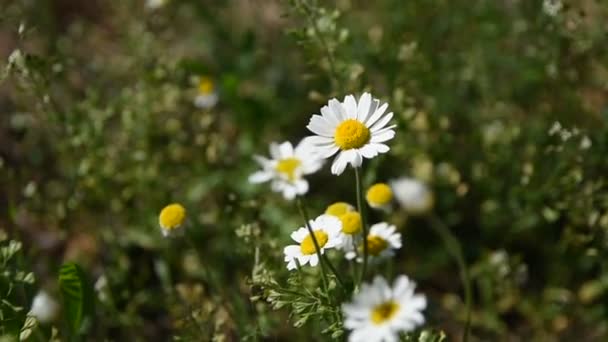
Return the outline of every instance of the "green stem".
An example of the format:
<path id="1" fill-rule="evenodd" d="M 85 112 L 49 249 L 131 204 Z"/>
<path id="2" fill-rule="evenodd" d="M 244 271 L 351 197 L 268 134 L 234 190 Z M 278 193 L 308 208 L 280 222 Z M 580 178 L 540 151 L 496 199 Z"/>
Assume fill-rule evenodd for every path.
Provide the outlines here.
<path id="1" fill-rule="evenodd" d="M 310 225 L 308 215 L 305 208 L 302 197 L 298 196 L 297 201 L 298 208 L 305 222 L 305 225 L 313 242 L 315 249 L 317 255 L 319 259 L 319 263 L 321 267 L 322 279 L 326 293 L 328 290 L 328 284 L 325 267 L 319 245 L 313 230 Z"/>
<path id="2" fill-rule="evenodd" d="M 361 216 L 363 232 L 363 264 L 359 280 L 359 284 L 361 284 L 365 278 L 367 268 L 368 260 L 368 245 L 367 241 L 368 231 L 366 215 L 365 208 L 363 202 L 363 190 L 361 178 L 359 172 L 359 167 L 354 168 L 355 172 L 356 183 L 357 203 L 357 209 Z"/>
<path id="3" fill-rule="evenodd" d="M 470 332 L 471 309 L 472 303 L 472 295 L 470 278 L 460 243 L 445 224 L 436 216 L 433 215 L 429 217 L 429 225 L 439 236 L 442 240 L 447 250 L 452 256 L 458 264 L 461 282 L 464 288 L 465 306 L 466 312 L 465 325 L 462 338 L 462 342 L 467 342 L 469 338 Z"/>

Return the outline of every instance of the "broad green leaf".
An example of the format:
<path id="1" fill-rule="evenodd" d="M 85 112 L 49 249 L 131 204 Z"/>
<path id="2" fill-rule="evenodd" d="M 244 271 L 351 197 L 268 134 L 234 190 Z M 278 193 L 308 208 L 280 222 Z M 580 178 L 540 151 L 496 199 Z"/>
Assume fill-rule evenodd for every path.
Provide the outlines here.
<path id="1" fill-rule="evenodd" d="M 93 291 L 84 271 L 75 263 L 67 263 L 62 266 L 59 272 L 59 284 L 63 299 L 63 304 L 65 316 L 73 333 L 80 333 L 84 319 L 92 314 L 94 300 Z"/>

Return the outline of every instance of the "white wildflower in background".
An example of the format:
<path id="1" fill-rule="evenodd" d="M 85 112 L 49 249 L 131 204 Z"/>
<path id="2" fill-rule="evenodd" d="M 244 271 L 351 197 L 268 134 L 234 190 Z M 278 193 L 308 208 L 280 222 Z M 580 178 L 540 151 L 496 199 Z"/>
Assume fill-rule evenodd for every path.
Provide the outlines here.
<path id="1" fill-rule="evenodd" d="M 43 290 L 40 290 L 36 295 L 33 300 L 29 314 L 31 316 L 35 317 L 39 322 L 44 323 L 49 323 L 53 321 L 57 318 L 59 311 L 59 305 L 53 297 Z"/>
<path id="2" fill-rule="evenodd" d="M 285 142 L 281 144 L 270 143 L 270 153 L 271 159 L 260 156 L 253 156 L 263 170 L 253 173 L 249 178 L 249 182 L 254 183 L 261 183 L 271 181 L 271 187 L 273 191 L 282 193 L 285 199 L 290 200 L 294 199 L 298 195 L 303 195 L 309 190 L 309 183 L 302 177 L 320 170 L 323 161 L 316 156 L 310 146 L 306 141 L 302 141 L 294 148 L 290 142 Z"/>
<path id="3" fill-rule="evenodd" d="M 325 214 L 339 218 L 342 224 L 343 242 L 340 248 L 347 252 L 353 250 L 356 242 L 362 229 L 362 219 L 360 213 L 356 211 L 354 207 L 350 204 L 345 202 L 336 202 L 327 207 Z"/>
<path id="4" fill-rule="evenodd" d="M 147 7 L 145 8 L 152 10 L 160 8 L 164 6 L 168 3 L 169 0 L 146 0 L 145 6 Z"/>
<path id="5" fill-rule="evenodd" d="M 371 261 L 379 260 L 394 256 L 396 250 L 402 247 L 402 238 L 401 233 L 397 232 L 396 226 L 383 222 L 371 225 L 367 238 L 368 255 Z M 364 248 L 362 241 L 358 248 L 359 256 L 357 259 L 358 263 L 363 261 L 362 254 L 363 256 Z M 354 251 L 350 251 L 344 256 L 348 259 L 354 259 L 358 254 Z"/>
<path id="6" fill-rule="evenodd" d="M 368 190 L 366 194 L 366 199 L 370 207 L 377 209 L 388 209 L 390 206 L 393 197 L 393 193 L 389 185 L 382 183 L 378 183 L 371 186 Z"/>
<path id="7" fill-rule="evenodd" d="M 217 104 L 219 98 L 218 94 L 216 90 L 215 84 L 211 78 L 204 76 L 200 76 L 198 79 L 197 90 L 197 94 L 194 100 L 195 106 L 202 109 L 209 109 L 213 107 Z"/>
<path id="8" fill-rule="evenodd" d="M 299 244 L 295 245 L 290 245 L 284 248 L 285 262 L 287 262 L 287 269 L 292 270 L 297 268 L 296 260 L 301 265 L 309 264 L 314 267 L 320 263 L 312 237 L 306 227 L 302 227 L 291 234 L 291 238 Z M 328 215 L 322 215 L 308 222 L 313 232 L 319 247 L 322 255 L 327 249 L 336 248 L 342 244 L 341 221 L 335 217 Z"/>
<path id="9" fill-rule="evenodd" d="M 389 152 L 389 147 L 384 143 L 394 138 L 396 125 L 386 126 L 393 116 L 393 112 L 385 114 L 388 104 L 380 105 L 379 99 L 373 99 L 369 93 L 364 93 L 358 101 L 351 95 L 346 96 L 343 102 L 333 99 L 329 101 L 327 105 L 321 108 L 321 115 L 313 115 L 307 128 L 317 135 L 306 138 L 318 149 L 320 157 L 328 158 L 337 153 L 331 168 L 332 174 L 340 175 L 349 163 L 354 167 L 361 166 L 363 158 L 371 159 L 379 154 Z"/>
<path id="10" fill-rule="evenodd" d="M 177 203 L 172 204 L 168 205 L 162 209 L 159 215 L 159 225 L 160 225 L 162 234 L 166 237 L 173 234 L 178 231 L 179 228 L 183 226 L 186 218 L 186 210 L 182 205 Z"/>
<path id="11" fill-rule="evenodd" d="M 400 275 L 394 282 L 392 287 L 380 276 L 376 276 L 372 284 L 363 284 L 359 293 L 355 295 L 351 303 L 343 304 L 342 308 L 344 315 L 344 327 L 352 331 L 347 339 L 351 342 L 374 342 L 378 341 L 393 342 L 399 341 L 399 333 L 412 331 L 425 322 L 422 312 L 427 307 L 426 296 L 414 293 L 416 284 L 404 275 Z"/>
<path id="12" fill-rule="evenodd" d="M 403 177 L 390 182 L 396 200 L 406 212 L 412 215 L 418 215 L 426 213 L 431 210 L 434 204 L 434 197 L 432 191 L 422 182 L 411 178 Z"/>
<path id="13" fill-rule="evenodd" d="M 549 16 L 555 16 L 562 10 L 563 6 L 563 4 L 561 0 L 544 0 L 543 3 L 542 8 L 544 13 Z"/>

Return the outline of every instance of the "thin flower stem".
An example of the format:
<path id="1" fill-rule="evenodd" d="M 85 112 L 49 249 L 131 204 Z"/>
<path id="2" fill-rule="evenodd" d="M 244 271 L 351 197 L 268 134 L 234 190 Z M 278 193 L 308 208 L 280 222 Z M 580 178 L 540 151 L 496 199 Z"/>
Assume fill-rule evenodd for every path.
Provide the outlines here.
<path id="1" fill-rule="evenodd" d="M 465 306 L 466 312 L 465 325 L 462 338 L 463 342 L 469 341 L 472 299 L 471 284 L 469 274 L 460 243 L 445 224 L 439 218 L 432 214 L 429 218 L 429 224 L 432 228 L 442 240 L 447 250 L 455 260 L 458 265 L 461 281 L 464 288 Z"/>
<path id="2" fill-rule="evenodd" d="M 316 240 L 316 236 L 312 233 L 312 229 L 309 224 L 310 219 L 309 218 L 304 201 L 301 197 L 298 197 L 302 215 L 305 221 L 310 234 L 320 259 L 319 261 L 323 268 L 323 264 L 326 264 L 330 269 L 336 278 L 338 283 L 342 289 L 345 289 L 344 283 L 341 277 L 336 269 L 327 257 L 326 255 L 320 255 L 320 249 Z"/>
<path id="3" fill-rule="evenodd" d="M 359 284 L 361 284 L 365 278 L 367 268 L 368 260 L 368 245 L 367 241 L 368 231 L 366 215 L 365 209 L 363 201 L 363 193 L 361 177 L 359 173 L 359 167 L 354 168 L 355 172 L 356 183 L 357 203 L 357 208 L 361 216 L 363 231 L 363 264 L 359 280 Z"/>
<path id="4" fill-rule="evenodd" d="M 328 284 L 326 272 L 320 248 L 312 227 L 310 225 L 309 220 L 302 197 L 298 196 L 297 201 L 298 208 L 305 222 L 305 224 L 308 230 L 314 245 L 316 253 L 319 259 L 320 267 L 321 265 L 322 280 L 324 284 L 325 290 L 328 291 Z"/>

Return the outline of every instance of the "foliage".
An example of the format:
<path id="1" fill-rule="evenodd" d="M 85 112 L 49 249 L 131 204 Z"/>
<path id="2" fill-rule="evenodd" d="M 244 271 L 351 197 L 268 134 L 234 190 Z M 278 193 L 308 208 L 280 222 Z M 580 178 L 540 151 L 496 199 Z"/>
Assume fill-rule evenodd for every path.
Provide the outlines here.
<path id="1" fill-rule="evenodd" d="M 85 334 L 100 340 L 321 340 L 340 336 L 344 331 L 323 317 L 339 314 L 328 302 L 342 296 L 332 275 L 329 293 L 318 293 L 319 269 L 307 269 L 303 279 L 285 269 L 282 251 L 293 229 L 302 225 L 296 206 L 246 182 L 255 166 L 251 155 L 265 153 L 268 142 L 302 138 L 308 118 L 331 98 L 371 91 L 389 104 L 399 128 L 388 155 L 365 164 L 364 185 L 409 174 L 430 184 L 435 194 L 435 215 L 442 218 L 461 244 L 473 285 L 472 335 L 474 340 L 604 340 L 608 334 L 608 133 L 607 129 L 608 53 L 605 42 L 608 7 L 598 0 L 566 1 L 555 11 L 547 10 L 549 1 L 436 0 L 432 1 L 223 1 L 168 0 L 161 8 L 147 8 L 144 1 L 5 1 L 0 4 L 0 199 L 1 254 L 0 287 L 0 335 L 19 335 L 35 290 L 43 287 L 61 293 L 61 264 L 76 261 L 95 284 L 94 321 Z M 429 299 L 426 330 L 402 338 L 421 341 L 453 340 L 462 333 L 466 310 L 457 266 L 428 221 L 395 210 L 387 216 L 404 234 L 404 247 L 397 255 L 393 272 L 411 275 Z M 349 172 L 339 179 L 324 172 L 310 177 L 310 212 L 317 215 L 332 201 L 356 198 Z M 175 200 L 185 205 L 189 219 L 185 238 L 164 239 L 158 230 L 158 211 Z M 195 108 L 196 77 L 209 76 L 216 86 L 220 101 L 212 108 Z M 70 336 L 65 309 L 61 321 L 34 329 L 46 339 Z"/>

